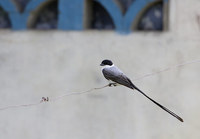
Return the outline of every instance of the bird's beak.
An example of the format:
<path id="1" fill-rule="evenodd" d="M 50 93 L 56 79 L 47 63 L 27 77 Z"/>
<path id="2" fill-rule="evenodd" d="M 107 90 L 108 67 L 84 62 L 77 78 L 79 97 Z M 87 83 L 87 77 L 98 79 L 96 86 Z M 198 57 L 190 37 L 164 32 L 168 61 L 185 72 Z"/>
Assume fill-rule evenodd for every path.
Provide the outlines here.
<path id="1" fill-rule="evenodd" d="M 100 66 L 104 66 L 105 65 L 101 63 Z"/>

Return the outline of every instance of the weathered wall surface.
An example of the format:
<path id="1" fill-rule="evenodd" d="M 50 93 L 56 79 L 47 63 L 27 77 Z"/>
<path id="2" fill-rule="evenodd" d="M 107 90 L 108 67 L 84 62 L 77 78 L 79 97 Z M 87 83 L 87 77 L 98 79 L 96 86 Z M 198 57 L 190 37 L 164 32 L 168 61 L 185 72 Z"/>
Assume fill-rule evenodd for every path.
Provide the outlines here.
<path id="1" fill-rule="evenodd" d="M 85 31 L 81 32 L 48 31 L 46 32 L 38 31 L 0 31 L 0 106 L 31 103 L 38 102 L 42 96 L 52 98 L 73 91 L 81 91 L 107 84 L 101 73 L 100 62 L 106 58 L 112 59 L 116 65 L 122 69 L 132 80 L 143 75 L 153 72 L 191 60 L 200 59 L 200 26 L 197 21 L 197 18 L 200 13 L 200 3 L 197 1 L 184 1 L 179 0 L 170 2 L 170 31 L 161 33 L 151 33 L 137 32 L 126 35 L 122 35 L 112 32 Z M 11 109 L 0 111 L 0 138 L 30 139 L 41 138 L 53 139 L 57 138 L 80 139 L 156 139 L 175 139 L 179 138 L 186 139 L 190 138 L 195 139 L 200 139 L 200 110 L 200 64 L 196 63 L 138 80 L 134 82 L 138 87 L 159 102 L 183 117 L 185 122 L 181 123 L 177 120 L 150 102 L 140 94 L 136 92 L 121 86 L 113 88 L 107 88 L 95 91 L 91 93 L 66 97 L 58 101 L 25 108 Z"/>

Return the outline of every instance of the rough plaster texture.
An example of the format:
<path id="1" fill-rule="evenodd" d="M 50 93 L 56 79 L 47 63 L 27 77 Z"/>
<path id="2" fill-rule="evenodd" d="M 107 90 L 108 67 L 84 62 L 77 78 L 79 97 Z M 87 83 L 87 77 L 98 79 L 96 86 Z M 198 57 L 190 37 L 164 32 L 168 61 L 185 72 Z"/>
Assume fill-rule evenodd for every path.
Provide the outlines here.
<path id="1" fill-rule="evenodd" d="M 195 0 L 191 1 L 184 1 L 179 0 L 170 2 L 170 31 L 161 33 L 151 33 L 137 32 L 126 35 L 121 35 L 114 32 L 96 31 L 71 32 L 57 31 L 23 31 L 19 32 L 7 31 L 0 31 L 0 106 L 31 103 L 39 101 L 43 96 L 54 97 L 73 91 L 81 91 L 96 87 L 102 86 L 108 84 L 101 74 L 99 64 L 105 58 L 111 59 L 132 79 L 190 60 L 200 59 L 200 25 L 197 24 L 196 16 L 200 13 L 200 2 Z M 134 83 L 150 96 L 178 114 L 183 117 L 185 122 L 181 123 L 146 99 L 141 94 L 121 86 L 113 88 L 107 88 L 90 93 L 66 97 L 58 101 L 25 108 L 11 109 L 0 111 L 0 138 L 9 139 L 53 139 L 57 138 L 78 139 L 181 139 L 200 139 L 200 72 L 200 63 L 196 63 L 136 81 Z"/>

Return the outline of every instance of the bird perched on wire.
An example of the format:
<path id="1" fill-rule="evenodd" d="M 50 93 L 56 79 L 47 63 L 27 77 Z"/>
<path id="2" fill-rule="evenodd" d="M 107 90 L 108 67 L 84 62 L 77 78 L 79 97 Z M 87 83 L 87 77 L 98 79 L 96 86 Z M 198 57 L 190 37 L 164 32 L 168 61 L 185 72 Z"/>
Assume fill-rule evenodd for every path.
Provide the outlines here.
<path id="1" fill-rule="evenodd" d="M 117 67 L 115 66 L 111 60 L 106 60 L 108 59 L 104 60 L 103 60 L 101 64 L 99 65 L 102 66 L 102 72 L 104 76 L 107 80 L 113 81 L 114 82 L 109 84 L 110 86 L 112 85 L 116 86 L 118 84 L 123 85 L 129 88 L 134 90 L 134 89 L 138 91 L 158 106 L 176 118 L 180 121 L 183 122 L 183 119 L 176 114 L 160 104 L 148 96 L 142 91 L 134 85 L 130 79 Z"/>

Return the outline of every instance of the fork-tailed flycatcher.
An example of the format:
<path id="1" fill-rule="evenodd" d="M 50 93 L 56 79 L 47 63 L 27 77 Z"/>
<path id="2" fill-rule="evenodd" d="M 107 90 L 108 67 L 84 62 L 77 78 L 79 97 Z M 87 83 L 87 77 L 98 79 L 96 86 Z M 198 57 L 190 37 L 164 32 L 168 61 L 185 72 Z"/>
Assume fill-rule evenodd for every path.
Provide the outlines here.
<path id="1" fill-rule="evenodd" d="M 109 80 L 113 81 L 115 83 L 111 83 L 110 85 L 114 85 L 119 84 L 123 85 L 129 88 L 134 90 L 135 89 L 145 96 L 147 98 L 164 110 L 176 118 L 180 121 L 183 122 L 183 119 L 176 114 L 160 104 L 148 96 L 142 91 L 135 86 L 132 82 L 119 68 L 115 66 L 111 60 L 107 60 L 107 58 L 105 61 L 104 59 L 100 65 L 101 66 L 103 66 L 102 71 L 103 74 L 106 79 Z"/>

